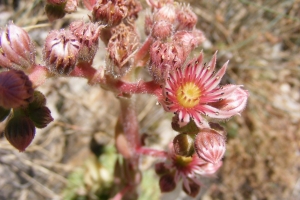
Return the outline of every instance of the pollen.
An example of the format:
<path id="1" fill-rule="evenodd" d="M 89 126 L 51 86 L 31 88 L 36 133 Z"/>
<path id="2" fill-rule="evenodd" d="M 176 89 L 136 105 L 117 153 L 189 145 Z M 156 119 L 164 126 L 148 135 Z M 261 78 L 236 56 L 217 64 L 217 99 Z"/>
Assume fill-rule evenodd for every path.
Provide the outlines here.
<path id="1" fill-rule="evenodd" d="M 186 83 L 181 85 L 178 89 L 176 95 L 178 101 L 180 105 L 186 108 L 191 108 L 195 106 L 199 103 L 201 95 L 201 91 L 198 85 L 192 82 L 188 82 Z"/>

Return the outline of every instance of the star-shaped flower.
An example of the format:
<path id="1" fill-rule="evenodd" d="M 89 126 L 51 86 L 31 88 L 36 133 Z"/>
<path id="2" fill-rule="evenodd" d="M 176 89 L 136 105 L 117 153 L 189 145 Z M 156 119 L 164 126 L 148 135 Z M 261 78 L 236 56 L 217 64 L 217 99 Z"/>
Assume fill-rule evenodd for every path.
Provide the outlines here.
<path id="1" fill-rule="evenodd" d="M 209 127 L 208 122 L 202 117 L 205 116 L 220 119 L 226 119 L 241 112 L 245 108 L 248 96 L 248 92 L 240 87 L 242 85 L 233 85 L 231 84 L 223 86 L 219 86 L 221 80 L 224 75 L 227 68 L 228 62 L 226 62 L 216 74 L 214 70 L 216 65 L 216 52 L 214 55 L 209 63 L 210 64 L 203 63 L 203 53 L 201 53 L 199 57 L 192 60 L 183 68 L 178 68 L 173 72 L 170 73 L 163 88 L 164 102 L 162 103 L 166 111 L 173 112 L 179 116 L 179 125 L 184 126 L 192 119 L 199 128 Z"/>

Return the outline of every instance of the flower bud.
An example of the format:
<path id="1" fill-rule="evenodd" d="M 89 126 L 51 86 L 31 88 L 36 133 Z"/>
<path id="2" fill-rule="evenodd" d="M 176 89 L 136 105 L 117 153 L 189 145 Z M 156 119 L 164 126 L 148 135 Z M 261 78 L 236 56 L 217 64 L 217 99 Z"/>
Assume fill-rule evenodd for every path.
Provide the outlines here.
<path id="1" fill-rule="evenodd" d="M 175 6 L 172 4 L 167 4 L 165 5 L 159 9 L 154 13 L 153 18 L 154 22 L 160 21 L 163 20 L 167 21 L 172 24 L 175 22 L 176 17 Z"/>
<path id="2" fill-rule="evenodd" d="M 21 152 L 25 150 L 29 145 L 32 141 L 35 135 L 35 128 L 34 124 L 28 117 L 21 115 L 19 116 L 15 116 L 9 120 L 5 128 L 4 132 L 5 136 L 10 143 L 10 144 L 16 148 Z"/>
<path id="3" fill-rule="evenodd" d="M 35 62 L 35 55 L 33 43 L 31 41 L 26 31 L 10 22 L 5 29 L 0 31 L 0 66 L 5 67 L 7 68 L 12 67 L 16 69 L 22 69 L 20 68 L 26 69 L 31 67 Z"/>
<path id="4" fill-rule="evenodd" d="M 70 31 L 78 38 L 80 43 L 81 43 L 81 47 L 79 52 L 78 55 L 79 59 L 87 61 L 89 61 L 93 59 L 97 51 L 98 47 L 98 39 L 101 29 L 105 26 L 100 26 L 96 23 L 85 23 L 82 21 L 75 21 L 70 24 Z"/>
<path id="5" fill-rule="evenodd" d="M 109 61 L 108 68 L 108 72 L 109 72 L 116 77 L 120 77 L 125 75 L 130 69 L 132 65 L 132 61 L 131 59 L 135 52 L 139 44 L 139 39 L 138 35 L 133 27 L 124 25 L 123 23 L 118 26 L 112 29 L 112 36 L 109 41 L 107 46 L 108 52 L 108 58 L 110 62 Z"/>
<path id="6" fill-rule="evenodd" d="M 56 20 L 56 19 L 60 19 L 64 17 L 66 13 L 64 9 L 65 9 L 65 7 L 66 3 L 64 2 L 65 3 L 55 4 L 46 4 L 45 8 L 45 12 L 47 16 L 49 21 L 52 22 Z"/>
<path id="7" fill-rule="evenodd" d="M 181 45 L 184 52 L 184 56 L 187 57 L 193 49 L 197 48 L 205 39 L 205 37 L 202 31 L 198 30 L 194 30 L 192 31 L 176 31 L 174 35 L 173 36 L 173 41 Z"/>
<path id="8" fill-rule="evenodd" d="M 164 163 L 160 162 L 158 163 L 156 163 L 155 166 L 155 171 L 157 175 L 162 175 L 167 173 L 171 171 L 166 167 Z"/>
<path id="9" fill-rule="evenodd" d="M 33 100 L 28 106 L 28 108 L 32 110 L 34 109 L 41 108 L 41 107 L 46 105 L 46 99 L 44 95 L 40 92 L 38 91 L 34 91 L 34 95 Z"/>
<path id="10" fill-rule="evenodd" d="M 182 134 L 178 134 L 173 140 L 174 151 L 177 155 L 184 156 L 189 157 L 187 156 L 192 156 L 194 152 L 194 139 L 188 134 L 180 133 Z"/>
<path id="11" fill-rule="evenodd" d="M 176 187 L 176 183 L 174 179 L 174 176 L 171 174 L 166 174 L 162 176 L 161 175 L 159 182 L 159 184 L 161 192 L 169 192 L 173 191 Z"/>
<path id="12" fill-rule="evenodd" d="M 78 0 L 67 0 L 64 10 L 66 13 L 72 13 L 76 11 L 77 9 L 78 4 Z"/>
<path id="13" fill-rule="evenodd" d="M 59 31 L 51 31 L 47 37 L 45 41 L 45 45 L 43 53 L 43 58 L 46 63 L 47 67 L 54 73 L 56 73 L 66 75 L 70 74 L 72 72 L 76 65 L 79 49 L 80 51 L 80 43 L 75 35 L 74 35 L 69 31 L 61 30 Z"/>
<path id="14" fill-rule="evenodd" d="M 173 29 L 173 27 L 171 23 L 170 22 L 161 20 L 162 21 L 157 21 L 153 26 L 152 31 L 151 33 L 152 37 L 159 39 L 165 39 L 171 36 Z"/>
<path id="15" fill-rule="evenodd" d="M 170 71 L 174 71 L 176 68 L 180 68 L 184 62 L 186 58 L 184 57 L 183 50 L 180 46 L 175 43 L 172 42 L 164 43 L 158 40 L 154 42 L 150 48 L 150 64 L 149 69 L 148 67 L 150 73 L 156 82 L 160 83 L 164 83 L 167 75 L 168 75 Z"/>
<path id="16" fill-rule="evenodd" d="M 180 9 L 177 11 L 176 16 L 177 27 L 175 28 L 178 30 L 192 30 L 195 26 L 197 22 L 197 15 L 191 10 L 189 5 L 187 6 L 180 6 Z"/>
<path id="17" fill-rule="evenodd" d="M 9 114 L 11 109 L 7 109 L 0 106 L 0 122 L 4 121 L 6 119 Z"/>
<path id="18" fill-rule="evenodd" d="M 241 88 L 242 87 L 237 87 L 230 95 L 224 98 L 219 100 L 220 101 L 214 102 L 209 104 L 222 111 L 225 111 L 229 113 L 241 113 L 244 109 L 246 107 L 247 101 L 249 95 L 248 91 Z M 228 89 L 236 87 L 235 85 L 225 85 L 227 86 L 223 86 L 223 90 L 228 90 Z"/>
<path id="19" fill-rule="evenodd" d="M 218 161 L 220 162 L 214 164 L 212 163 L 207 163 L 200 166 L 200 170 L 202 175 L 207 176 L 211 175 L 216 173 L 217 171 L 222 165 L 223 164 L 222 161 Z"/>
<path id="20" fill-rule="evenodd" d="M 96 22 L 100 22 L 105 25 L 111 26 L 115 26 L 121 23 L 122 20 L 127 16 L 128 12 L 128 8 L 124 5 L 121 3 L 115 3 L 112 1 L 98 1 L 93 7 L 92 15 L 93 17 L 93 21 Z"/>
<path id="21" fill-rule="evenodd" d="M 196 134 L 198 133 L 200 129 L 199 128 L 195 123 L 193 120 L 189 120 L 191 121 L 187 124 L 181 127 L 180 128 L 179 120 L 179 116 L 176 114 L 172 119 L 171 125 L 173 130 L 174 130 L 180 133 Z"/>
<path id="22" fill-rule="evenodd" d="M 49 123 L 53 121 L 53 119 L 51 115 L 51 111 L 45 106 L 42 106 L 42 107 L 35 109 L 28 109 L 29 113 L 30 120 L 31 119 L 34 123 L 35 127 L 40 128 L 45 128 Z"/>
<path id="23" fill-rule="evenodd" d="M 206 161 L 210 163 L 215 164 L 221 161 L 221 160 L 224 155 L 226 149 L 225 144 L 225 137 L 217 132 L 211 129 L 202 129 L 197 135 L 195 139 L 195 143 L 194 144 L 195 150 L 199 157 Z"/>
<path id="24" fill-rule="evenodd" d="M 22 71 L 21 71 L 9 70 L 11 71 L 7 71 L 0 73 L 0 106 L 7 109 L 12 108 L 16 108 L 21 106 L 25 106 L 30 102 L 32 101 L 33 95 L 33 90 L 31 81 L 29 79 L 26 74 Z"/>
<path id="25" fill-rule="evenodd" d="M 183 191 L 188 195 L 194 198 L 199 194 L 201 187 L 198 182 L 197 184 L 194 180 L 190 179 L 185 180 L 182 186 Z"/>

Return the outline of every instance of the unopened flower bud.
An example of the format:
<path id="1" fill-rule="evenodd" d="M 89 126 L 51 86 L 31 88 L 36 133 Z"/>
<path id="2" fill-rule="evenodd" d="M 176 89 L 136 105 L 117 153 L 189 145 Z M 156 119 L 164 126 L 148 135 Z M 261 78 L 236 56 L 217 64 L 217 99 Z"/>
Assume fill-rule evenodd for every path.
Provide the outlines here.
<path id="1" fill-rule="evenodd" d="M 45 106 L 42 106 L 42 107 L 35 109 L 28 109 L 29 113 L 30 120 L 31 119 L 34 123 L 35 127 L 40 128 L 45 128 L 49 123 L 53 121 L 53 119 L 51 115 L 51 111 Z"/>
<path id="2" fill-rule="evenodd" d="M 225 137 L 217 132 L 211 129 L 202 129 L 197 135 L 195 139 L 195 143 L 194 144 L 195 150 L 199 157 L 208 162 L 214 164 L 220 162 L 224 155 L 226 149 L 225 144 Z"/>
<path id="3" fill-rule="evenodd" d="M 165 5 L 159 9 L 154 13 L 153 18 L 154 22 L 160 21 L 163 20 L 167 21 L 172 24 L 173 24 L 176 18 L 175 6 L 172 4 L 167 4 Z"/>
<path id="4" fill-rule="evenodd" d="M 201 174 L 205 176 L 205 175 L 208 176 L 216 173 L 217 171 L 222 165 L 223 164 L 222 161 L 218 161 L 220 162 L 214 164 L 212 163 L 207 163 L 200 166 L 201 172 Z"/>
<path id="5" fill-rule="evenodd" d="M 75 67 L 77 62 L 78 53 L 81 45 L 76 36 L 71 33 L 70 31 L 61 30 L 59 31 L 51 31 L 47 37 L 45 41 L 45 45 L 43 53 L 43 58 L 46 63 L 47 67 L 54 73 L 62 74 L 67 75 L 71 73 Z"/>
<path id="6" fill-rule="evenodd" d="M 190 179 L 185 180 L 182 186 L 183 191 L 188 195 L 194 198 L 199 194 L 201 187 L 198 182 L 197 184 L 194 180 Z"/>
<path id="7" fill-rule="evenodd" d="M 166 165 L 162 162 L 158 162 L 160 163 L 156 163 L 155 166 L 155 171 L 157 175 L 162 175 L 167 173 L 171 171 L 165 166 Z"/>
<path id="8" fill-rule="evenodd" d="M 237 87 L 230 95 L 224 98 L 223 98 L 216 102 L 210 103 L 210 105 L 211 105 L 221 110 L 221 111 L 225 111 L 229 113 L 241 113 L 244 109 L 246 107 L 247 101 L 249 95 L 248 91 L 241 88 L 242 87 Z M 236 87 L 235 85 L 225 85 L 224 87 L 223 85 L 223 90 L 228 90 L 228 89 Z"/>
<path id="9" fill-rule="evenodd" d="M 153 78 L 159 83 L 164 83 L 166 77 L 169 73 L 170 72 L 175 70 L 176 69 L 181 67 L 184 62 L 186 58 L 184 57 L 183 50 L 180 46 L 175 43 L 172 42 L 164 43 L 158 40 L 154 42 L 150 48 L 150 60 L 149 71 Z"/>
<path id="10" fill-rule="evenodd" d="M 77 9 L 78 4 L 78 0 L 67 0 L 64 10 L 66 13 L 72 13 L 76 11 Z"/>
<path id="11" fill-rule="evenodd" d="M 205 37 L 202 31 L 198 30 L 195 30 L 191 31 L 176 31 L 174 35 L 173 36 L 173 41 L 181 45 L 183 50 L 184 50 L 184 56 L 187 57 L 190 53 L 190 52 L 201 44 L 202 44 L 205 39 Z"/>
<path id="12" fill-rule="evenodd" d="M 172 119 L 171 125 L 173 129 L 174 130 L 180 133 L 181 133 L 197 134 L 198 133 L 200 129 L 199 128 L 195 123 L 193 120 L 189 120 L 191 121 L 187 124 L 181 127 L 180 124 L 179 118 L 178 115 L 175 115 Z"/>
<path id="13" fill-rule="evenodd" d="M 171 23 L 167 21 L 161 20 L 162 21 L 157 21 L 153 26 L 152 31 L 151 33 L 152 37 L 160 39 L 165 39 L 171 36 L 171 35 L 173 31 L 173 27 Z"/>
<path id="14" fill-rule="evenodd" d="M 32 141 L 35 135 L 35 128 L 34 123 L 27 117 L 22 115 L 20 116 L 15 116 L 9 120 L 5 128 L 4 132 L 5 136 L 10 143 L 10 144 L 16 148 L 21 152 L 25 150 L 29 145 Z"/>
<path id="15" fill-rule="evenodd" d="M 22 71 L 21 71 L 9 70 L 11 71 L 7 71 L 0 73 L 0 106 L 1 106 L 8 109 L 11 108 L 16 108 L 21 106 L 25 106 L 30 102 L 32 101 L 33 95 L 33 91 L 32 84 L 27 75 Z"/>
<path id="16" fill-rule="evenodd" d="M 31 41 L 26 31 L 10 22 L 5 29 L 1 30 L 0 35 L 0 66 L 5 67 L 12 67 L 16 69 L 22 69 L 20 68 L 26 69 L 31 67 L 35 62 L 35 55 L 33 43 Z"/>
<path id="17" fill-rule="evenodd" d="M 161 192 L 169 192 L 173 191 L 176 187 L 176 183 L 174 179 L 174 176 L 171 174 L 166 174 L 162 176 L 161 175 L 159 182 L 159 184 Z"/>
<path id="18" fill-rule="evenodd" d="M 191 10 L 189 5 L 187 6 L 180 6 L 180 8 L 177 12 L 176 15 L 177 25 L 176 29 L 179 30 L 192 30 L 195 26 L 197 22 L 197 15 Z"/>
<path id="19" fill-rule="evenodd" d="M 79 59 L 87 61 L 89 61 L 93 59 L 97 51 L 98 47 L 98 40 L 101 29 L 105 26 L 99 25 L 96 23 L 85 23 L 82 21 L 75 21 L 70 24 L 70 31 L 78 38 L 80 43 L 81 43 L 81 47 L 79 52 L 78 55 Z"/>
<path id="20" fill-rule="evenodd" d="M 66 13 L 64 9 L 65 9 L 66 2 L 62 3 L 56 4 L 46 4 L 45 8 L 45 12 L 50 22 L 52 22 L 56 20 L 56 19 L 60 19 L 64 17 Z"/>
<path id="21" fill-rule="evenodd" d="M 173 140 L 174 151 L 177 155 L 184 156 L 189 157 L 187 156 L 192 156 L 194 152 L 194 140 L 189 134 L 181 133 L 182 134 L 178 134 Z"/>
<path id="22" fill-rule="evenodd" d="M 115 3 L 112 1 L 98 1 L 93 7 L 92 15 L 93 17 L 93 21 L 96 22 L 100 22 L 105 25 L 111 26 L 115 26 L 121 23 L 122 20 L 126 17 L 128 13 L 128 9 L 125 5 L 117 3 Z"/>
<path id="23" fill-rule="evenodd" d="M 38 91 L 34 91 L 33 99 L 32 102 L 28 105 L 29 109 L 36 109 L 46 105 L 46 99 L 44 95 L 40 92 Z"/>
<path id="24" fill-rule="evenodd" d="M 9 114 L 11 109 L 7 109 L 0 106 L 0 122 L 4 121 L 6 119 Z"/>
<path id="25" fill-rule="evenodd" d="M 131 65 L 132 67 L 132 62 L 131 58 L 132 58 L 139 44 L 139 38 L 134 27 L 128 26 L 127 26 L 123 23 L 113 29 L 112 32 L 112 36 L 109 41 L 107 46 L 108 52 L 108 56 L 109 62 L 107 71 L 113 75 L 113 76 L 118 77 L 124 76 L 130 69 Z"/>

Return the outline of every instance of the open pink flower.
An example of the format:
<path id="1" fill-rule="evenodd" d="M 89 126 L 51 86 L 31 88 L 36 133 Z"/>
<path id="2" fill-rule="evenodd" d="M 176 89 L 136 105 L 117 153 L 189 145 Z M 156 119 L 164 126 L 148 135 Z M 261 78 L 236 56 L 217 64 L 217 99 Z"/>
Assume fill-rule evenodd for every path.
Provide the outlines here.
<path id="1" fill-rule="evenodd" d="M 175 71 L 169 74 L 169 76 L 163 89 L 163 94 L 165 98 L 163 105 L 166 111 L 173 112 L 177 114 L 179 118 L 179 125 L 182 126 L 186 125 L 191 119 L 201 128 L 205 127 L 209 127 L 208 122 L 203 117 L 203 115 L 208 117 L 220 119 L 226 119 L 241 112 L 247 104 L 248 92 L 242 89 L 240 85 L 233 85 L 219 86 L 220 81 L 225 73 L 228 63 L 227 61 L 216 74 L 214 70 L 216 65 L 216 52 L 214 55 L 209 63 L 210 64 L 203 63 L 203 54 L 201 53 L 199 57 L 192 60 L 183 68 L 179 68 Z"/>
<path id="2" fill-rule="evenodd" d="M 166 162 L 161 162 L 156 164 L 155 169 L 157 174 L 161 176 L 160 185 L 162 191 L 167 192 L 172 191 L 175 187 L 177 183 L 181 180 L 183 181 L 183 189 L 188 195 L 193 196 L 197 195 L 200 190 L 201 183 L 199 180 L 199 176 L 206 176 L 214 174 L 222 165 L 222 161 L 215 163 L 210 163 L 197 156 L 196 154 L 190 157 L 181 156 L 176 154 L 172 143 L 170 143 L 168 156 Z M 168 179 L 169 184 L 161 184 L 166 181 L 163 179 Z M 198 188 L 199 190 L 195 189 Z"/>

